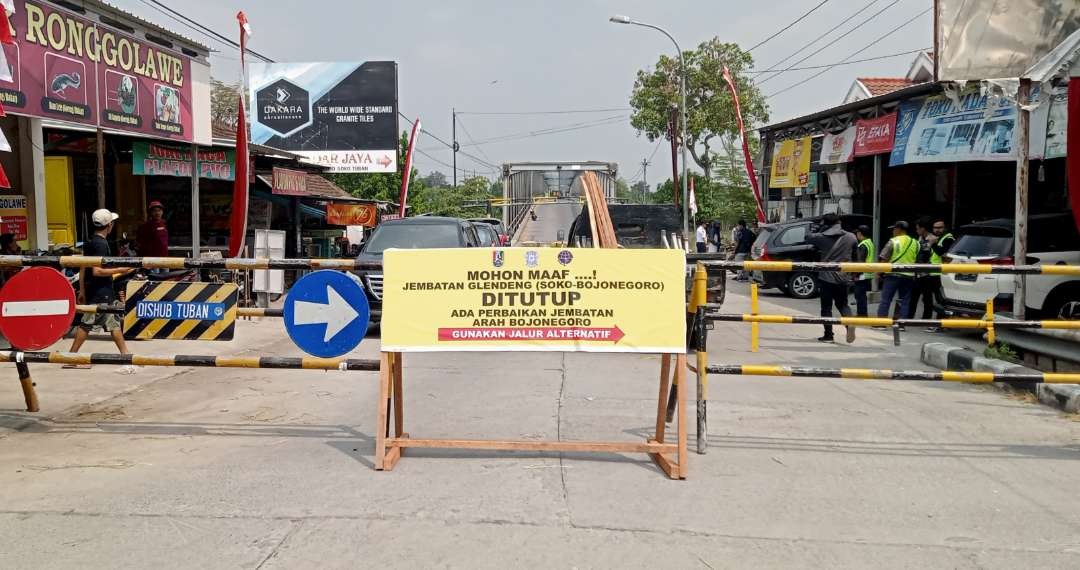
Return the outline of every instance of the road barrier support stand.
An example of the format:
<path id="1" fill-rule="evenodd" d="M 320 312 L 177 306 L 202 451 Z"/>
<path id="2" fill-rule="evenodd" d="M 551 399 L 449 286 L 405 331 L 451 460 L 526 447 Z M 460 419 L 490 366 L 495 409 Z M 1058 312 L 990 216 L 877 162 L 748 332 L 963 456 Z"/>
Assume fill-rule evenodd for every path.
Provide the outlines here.
<path id="1" fill-rule="evenodd" d="M 379 397 L 376 403 L 378 422 L 375 432 L 376 438 L 374 463 L 377 470 L 388 471 L 394 468 L 407 448 L 452 449 L 481 449 L 485 450 L 626 453 L 638 452 L 647 453 L 671 479 L 686 479 L 688 471 L 687 454 L 686 387 L 687 358 L 685 354 L 663 354 L 662 358 L 655 435 L 642 443 L 624 442 L 433 439 L 412 438 L 404 429 L 404 410 L 402 352 L 382 352 L 379 364 L 380 377 Z M 675 443 L 666 443 L 665 415 L 671 370 L 676 384 L 677 437 Z"/>
<path id="2" fill-rule="evenodd" d="M 39 412 L 39 404 L 34 383 L 31 377 L 28 366 L 25 362 L 20 361 L 16 361 L 16 366 L 18 375 L 28 412 Z"/>
<path id="3" fill-rule="evenodd" d="M 755 353 L 759 352 L 759 344 L 760 324 L 756 321 L 751 324 L 751 352 Z M 759 315 L 759 304 L 758 287 L 757 283 L 751 283 L 751 315 Z"/>

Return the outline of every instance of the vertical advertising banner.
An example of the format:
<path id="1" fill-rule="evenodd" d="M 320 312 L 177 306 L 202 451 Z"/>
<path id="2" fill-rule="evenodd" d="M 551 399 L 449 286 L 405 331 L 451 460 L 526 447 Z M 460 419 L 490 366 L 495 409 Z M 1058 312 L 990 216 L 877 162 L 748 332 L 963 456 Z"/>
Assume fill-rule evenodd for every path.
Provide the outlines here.
<path id="1" fill-rule="evenodd" d="M 811 157 L 811 136 L 794 139 L 775 142 L 769 184 L 770 188 L 787 188 L 804 187 L 808 185 Z"/>
<path id="2" fill-rule="evenodd" d="M 831 133 L 826 134 L 823 139 L 819 163 L 825 165 L 841 164 L 852 161 L 856 136 L 856 128 L 853 126 L 835 134 Z"/>
<path id="3" fill-rule="evenodd" d="M 28 239 L 28 219 L 27 198 L 22 195 L 0 195 L 0 234 L 14 234 L 16 241 L 23 241 Z"/>
<path id="4" fill-rule="evenodd" d="M 1002 161 L 1015 159 L 1015 138 L 1016 106 L 1006 98 L 992 98 L 973 87 L 953 97 L 944 94 L 900 103 L 894 145 L 889 165 L 896 166 L 905 164 L 968 161 Z"/>
<path id="5" fill-rule="evenodd" d="M 56 5 L 36 0 L 14 0 L 14 15 L 9 15 L 16 34 L 16 44 L 2 46 L 12 69 L 12 81 L 0 81 L 0 101 L 8 109 L 25 115 L 59 120 L 190 142 L 193 137 L 191 60 L 179 52 L 92 21 Z"/>
<path id="6" fill-rule="evenodd" d="M 306 161 L 326 167 L 332 172 L 397 172 L 398 146 L 397 63 L 381 61 L 358 63 L 250 63 L 249 93 L 252 121 L 252 142 L 302 155 Z"/>

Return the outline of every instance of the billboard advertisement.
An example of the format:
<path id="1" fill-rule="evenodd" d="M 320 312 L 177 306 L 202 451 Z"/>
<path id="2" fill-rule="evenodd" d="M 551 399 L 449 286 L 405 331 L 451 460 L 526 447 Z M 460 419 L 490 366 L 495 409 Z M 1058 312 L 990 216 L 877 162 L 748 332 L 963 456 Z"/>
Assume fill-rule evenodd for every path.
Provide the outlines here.
<path id="1" fill-rule="evenodd" d="M 326 207 L 328 225 L 357 226 L 375 227 L 378 219 L 378 210 L 376 204 L 354 204 L 328 203 Z"/>
<path id="2" fill-rule="evenodd" d="M 978 80 L 992 78 L 1018 77 L 1066 39 L 1072 33 L 1080 28 L 1080 0 L 937 0 L 938 78 L 942 80 Z"/>
<path id="3" fill-rule="evenodd" d="M 852 126 L 838 133 L 827 133 L 823 138 L 819 164 L 826 165 L 842 164 L 853 160 L 854 147 L 856 138 L 856 127 Z"/>
<path id="4" fill-rule="evenodd" d="M 902 102 L 898 110 L 895 139 L 889 165 L 896 166 L 905 164 L 968 161 L 999 161 L 1016 159 L 1015 142 L 1016 106 L 1005 98 L 994 98 L 980 92 L 979 88 L 971 88 L 951 97 L 945 94 Z"/>
<path id="5" fill-rule="evenodd" d="M 398 144 L 397 63 L 380 61 L 359 63 L 249 63 L 249 89 L 252 142 L 301 155 L 309 162 L 330 168 L 330 172 L 391 173 L 397 170 Z"/>
<path id="6" fill-rule="evenodd" d="M 192 96 L 192 62 L 187 56 L 149 41 L 92 21 L 56 5 L 35 0 L 14 0 L 14 14 L 10 16 L 17 43 L 2 46 L 12 69 L 12 81 L 0 81 L 0 101 L 8 110 L 19 114 L 107 128 L 188 142 L 193 141 Z"/>
<path id="7" fill-rule="evenodd" d="M 774 144 L 774 148 L 769 183 L 770 188 L 787 188 L 804 187 L 808 185 L 811 159 L 811 137 L 807 136 L 802 138 L 779 141 Z"/>

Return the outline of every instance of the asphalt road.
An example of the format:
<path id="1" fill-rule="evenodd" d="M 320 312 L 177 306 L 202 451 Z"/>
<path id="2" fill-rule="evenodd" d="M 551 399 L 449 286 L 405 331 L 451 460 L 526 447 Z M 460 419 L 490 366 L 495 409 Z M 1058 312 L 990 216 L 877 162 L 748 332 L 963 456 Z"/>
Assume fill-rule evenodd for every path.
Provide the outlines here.
<path id="1" fill-rule="evenodd" d="M 410 450 L 393 472 L 375 472 L 372 465 L 377 389 L 375 373 L 142 368 L 135 376 L 119 376 L 103 366 L 88 373 L 33 366 L 44 408 L 40 414 L 24 414 L 13 368 L 0 402 L 0 568 L 299 568 L 416 567 L 679 568 L 1080 568 L 1080 501 L 1073 490 L 1080 475 L 1080 422 L 986 387 L 926 383 L 727 377 L 710 378 L 708 454 L 691 454 L 687 481 L 669 481 L 642 455 Z M 642 355 L 468 353 L 409 355 L 405 360 L 406 429 L 415 437 L 442 437 L 641 441 L 655 412 L 657 357 Z M 748 324 L 718 322 L 709 345 L 710 362 L 919 367 L 916 339 L 894 348 L 887 332 L 861 331 L 855 344 L 820 345 L 817 326 L 763 326 L 761 352 L 749 353 Z M 275 321 L 241 323 L 235 343 L 135 343 L 137 353 L 298 354 Z M 726 311 L 746 312 L 745 285 L 733 285 Z M 765 295 L 762 311 L 783 311 L 789 302 Z M 378 338 L 362 344 L 356 356 L 377 355 Z M 112 350 L 104 340 L 91 340 L 88 350 Z"/>
<path id="2" fill-rule="evenodd" d="M 574 220 L 581 213 L 582 205 L 574 203 L 558 203 L 533 206 L 538 219 L 534 221 L 527 217 L 516 238 L 514 244 L 529 242 L 549 243 L 558 241 L 560 230 L 565 241 L 565 236 Z"/>

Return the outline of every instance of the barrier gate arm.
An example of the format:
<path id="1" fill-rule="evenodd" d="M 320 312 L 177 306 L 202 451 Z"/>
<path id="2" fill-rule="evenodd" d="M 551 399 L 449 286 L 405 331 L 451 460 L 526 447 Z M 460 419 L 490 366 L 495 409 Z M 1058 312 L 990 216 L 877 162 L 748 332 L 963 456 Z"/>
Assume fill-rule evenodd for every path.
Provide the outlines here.
<path id="1" fill-rule="evenodd" d="M 765 365 L 718 364 L 708 366 L 708 374 L 812 378 L 833 378 L 863 380 L 937 381 L 967 383 L 989 383 L 1007 381 L 1017 381 L 1037 383 L 1080 383 L 1080 373 L 1009 373 L 958 371 L 930 371 L 851 368 L 829 368 Z"/>
<path id="2" fill-rule="evenodd" d="M 689 253 L 686 257 L 688 263 L 704 263 L 707 267 L 728 270 L 791 272 L 795 271 L 857 273 L 895 273 L 932 272 L 946 274 L 1008 274 L 1080 276 L 1080 265 L 996 265 L 957 263 L 935 264 L 846 263 L 771 261 L 726 261 L 721 254 L 703 254 Z"/>
<path id="3" fill-rule="evenodd" d="M 114 365 L 236 368 L 341 371 L 379 371 L 379 361 L 371 359 L 320 358 L 310 357 L 241 357 L 196 355 L 144 356 L 129 354 L 99 353 L 39 352 L 2 351 L 0 355 L 0 362 L 57 364 L 72 365 Z"/>
<path id="4" fill-rule="evenodd" d="M 777 324 L 802 324 L 870 327 L 913 326 L 938 326 L 949 329 L 1022 328 L 1067 330 L 1080 330 L 1080 320 L 1045 320 L 1005 321 L 984 319 L 899 319 L 868 317 L 824 317 L 788 315 L 706 313 L 706 319 L 714 321 Z"/>

